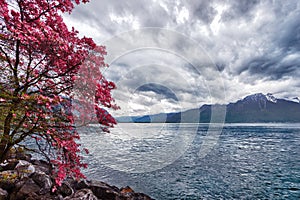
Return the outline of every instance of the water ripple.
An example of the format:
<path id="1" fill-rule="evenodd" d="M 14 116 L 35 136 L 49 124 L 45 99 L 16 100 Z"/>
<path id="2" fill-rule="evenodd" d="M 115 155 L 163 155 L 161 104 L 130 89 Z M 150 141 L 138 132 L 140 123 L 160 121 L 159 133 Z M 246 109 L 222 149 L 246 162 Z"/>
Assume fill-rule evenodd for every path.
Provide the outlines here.
<path id="1" fill-rule="evenodd" d="M 189 124 L 179 130 L 177 125 L 163 125 L 159 124 L 145 125 L 142 131 L 133 124 L 126 124 L 124 128 L 110 134 L 98 134 L 94 128 L 88 128 L 81 134 L 83 145 L 91 149 L 91 154 L 85 157 L 90 166 L 86 173 L 89 178 L 101 179 L 117 186 L 131 185 L 135 190 L 146 193 L 157 199 L 275 199 L 300 199 L 300 126 L 296 124 L 243 124 L 238 125 L 230 124 L 225 126 L 217 143 L 205 158 L 199 158 L 197 154 L 207 133 L 208 125 Z M 162 149 L 176 138 L 176 134 L 189 135 L 196 128 L 191 126 L 199 126 L 196 136 L 188 146 L 185 153 L 175 161 L 161 169 L 143 173 L 131 173 L 116 170 L 112 164 L 117 165 L 126 162 L 132 164 L 127 166 L 129 172 L 134 169 L 134 165 L 157 165 L 163 161 L 164 157 L 159 158 L 152 153 L 158 149 Z M 177 137 L 181 140 L 173 144 L 180 145 L 185 137 Z M 132 135 L 126 129 L 134 130 Z M 111 165 L 106 164 L 108 158 Z"/>

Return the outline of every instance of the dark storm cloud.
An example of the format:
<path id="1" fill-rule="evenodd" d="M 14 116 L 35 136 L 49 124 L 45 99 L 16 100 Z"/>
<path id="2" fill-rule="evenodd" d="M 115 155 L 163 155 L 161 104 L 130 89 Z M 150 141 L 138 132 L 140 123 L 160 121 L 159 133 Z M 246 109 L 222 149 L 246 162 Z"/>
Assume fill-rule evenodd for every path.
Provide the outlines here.
<path id="1" fill-rule="evenodd" d="M 224 13 L 223 12 L 222 19 L 223 21 L 232 20 L 242 17 L 247 18 L 252 18 L 253 16 L 253 12 L 255 8 L 259 3 L 261 1 L 257 0 L 240 0 L 238 1 L 229 1 L 226 3 L 231 3 L 228 10 Z"/>
<path id="2" fill-rule="evenodd" d="M 283 48 L 284 51 L 288 51 L 291 52 L 296 51 L 300 51 L 300 13 L 298 10 L 298 13 L 288 18 L 288 22 L 286 19 L 285 21 L 278 29 L 274 36 L 274 39 L 276 43 L 277 43 L 279 47 Z"/>
<path id="3" fill-rule="evenodd" d="M 132 30 L 148 27 L 162 28 L 162 31 L 150 32 L 146 33 L 142 31 L 137 35 L 131 34 L 123 40 L 114 40 L 109 47 L 108 56 L 118 54 L 122 49 L 133 50 L 140 46 L 136 43 L 141 42 L 141 46 L 161 48 L 168 53 L 157 50 L 157 54 L 140 50 L 143 56 L 130 52 L 119 61 L 123 63 L 116 62 L 111 65 L 112 71 L 108 70 L 106 76 L 115 81 L 120 88 L 126 88 L 119 93 L 129 99 L 130 93 L 140 87 L 141 93 L 145 93 L 145 98 L 138 99 L 139 104 L 143 104 L 149 91 L 159 95 L 164 93 L 166 98 L 174 100 L 174 95 L 160 86 L 160 85 L 170 89 L 184 106 L 189 107 L 193 106 L 200 101 L 223 102 L 232 101 L 251 93 L 261 92 L 265 93 L 269 92 L 284 96 L 294 95 L 300 96 L 300 39 L 300 0 L 294 0 L 281 1 L 277 0 L 200 0 L 180 1 L 166 0 L 134 0 L 130 1 L 108 0 L 99 1 L 95 0 L 87 4 L 76 8 L 69 19 L 77 29 L 77 24 L 82 24 L 82 29 L 79 28 L 80 33 L 94 38 L 101 43 Z M 224 100 L 221 95 L 224 90 L 221 85 L 222 81 L 226 86 L 228 99 Z M 182 59 L 166 56 L 170 52 Z M 208 56 L 198 54 L 200 49 L 204 50 Z M 178 32 L 182 37 L 173 33 Z M 150 85 L 154 82 L 158 85 Z"/>
<path id="4" fill-rule="evenodd" d="M 137 88 L 136 91 L 151 91 L 159 95 L 161 95 L 165 97 L 166 98 L 173 99 L 174 101 L 178 101 L 178 99 L 174 93 L 168 88 L 162 85 L 153 83 L 149 83 L 144 85 L 143 85 Z"/>
<path id="5" fill-rule="evenodd" d="M 254 57 L 249 60 L 244 62 L 238 73 L 239 74 L 247 70 L 250 74 L 271 79 L 274 80 L 278 80 L 282 78 L 287 76 L 296 78 L 300 69 L 300 11 L 293 13 L 285 13 L 286 17 L 277 14 L 278 21 L 272 22 L 271 25 L 273 28 L 273 32 L 267 33 L 268 37 L 272 39 L 268 46 L 268 50 L 262 56 L 258 57 Z M 265 34 L 262 30 L 262 34 Z"/>
<path id="6" fill-rule="evenodd" d="M 207 24 L 211 23 L 214 18 L 216 14 L 216 12 L 211 3 L 214 1 L 198 0 L 194 0 L 186 2 L 185 6 L 191 11 L 191 20 L 199 19 L 200 20 L 206 24 Z"/>
<path id="7" fill-rule="evenodd" d="M 259 58 L 254 59 L 245 64 L 245 70 L 249 72 L 251 74 L 257 75 L 261 77 L 268 78 L 273 80 L 277 80 L 287 76 L 296 76 L 298 75 L 294 72 L 299 71 L 300 67 L 300 57 L 299 55 L 298 59 L 293 59 L 285 61 L 284 62 L 283 54 L 282 56 L 270 58 L 265 57 Z"/>

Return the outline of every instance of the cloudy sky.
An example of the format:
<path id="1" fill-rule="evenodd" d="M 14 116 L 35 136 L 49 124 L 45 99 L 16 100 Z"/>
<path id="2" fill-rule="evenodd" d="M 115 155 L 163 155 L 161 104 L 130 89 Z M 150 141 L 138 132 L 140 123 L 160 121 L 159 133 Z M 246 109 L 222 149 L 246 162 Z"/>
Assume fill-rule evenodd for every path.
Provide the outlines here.
<path id="1" fill-rule="evenodd" d="M 292 98 L 300 95 L 300 28 L 300 0 L 292 0 L 201 0 L 177 1 L 173 0 L 91 0 L 90 3 L 76 7 L 72 14 L 64 17 L 67 24 L 76 28 L 81 34 L 92 38 L 99 44 L 106 45 L 108 54 L 105 61 L 111 66 L 103 72 L 108 79 L 114 81 L 118 87 L 114 94 L 115 99 L 122 109 L 112 114 L 116 116 L 127 115 L 136 115 L 185 110 L 207 104 L 233 102 L 247 95 L 260 92 L 265 93 L 271 93 L 280 98 Z"/>

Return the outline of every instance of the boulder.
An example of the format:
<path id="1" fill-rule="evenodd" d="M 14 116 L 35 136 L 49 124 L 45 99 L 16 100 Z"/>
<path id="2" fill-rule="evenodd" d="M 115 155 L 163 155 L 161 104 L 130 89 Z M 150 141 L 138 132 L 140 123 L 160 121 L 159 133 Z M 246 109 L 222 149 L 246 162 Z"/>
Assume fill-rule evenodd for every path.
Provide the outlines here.
<path id="1" fill-rule="evenodd" d="M 39 194 L 45 194 L 50 192 L 51 190 L 52 185 L 52 181 L 50 177 L 50 176 L 43 172 L 37 171 L 39 172 L 35 172 L 31 177 L 34 182 L 38 185 L 39 185 L 41 189 L 40 188 Z"/>
<path id="2" fill-rule="evenodd" d="M 117 187 L 111 186 L 103 182 L 99 181 L 91 181 L 89 185 L 89 189 L 91 189 L 91 190 L 97 198 L 102 199 L 109 200 L 113 200 L 120 199 L 120 191 Z"/>
<path id="3" fill-rule="evenodd" d="M 155 200 L 153 199 L 147 195 L 146 195 L 142 193 L 133 193 L 132 196 L 131 196 L 126 200 Z"/>
<path id="4" fill-rule="evenodd" d="M 64 197 L 72 195 L 74 193 L 74 189 L 72 188 L 70 183 L 65 181 L 66 182 L 63 182 L 61 186 L 58 188 L 58 192 Z"/>
<path id="5" fill-rule="evenodd" d="M 31 179 L 28 179 L 23 185 L 20 189 L 20 190 L 16 192 L 15 199 L 10 198 L 12 199 L 9 200 L 23 200 L 27 198 L 28 197 L 33 196 L 37 196 L 36 194 L 40 191 L 40 187 Z"/>
<path id="6" fill-rule="evenodd" d="M 36 171 L 34 165 L 30 163 L 27 161 L 23 160 L 19 160 L 18 164 L 16 165 L 15 169 L 18 173 L 20 178 L 32 176 L 31 175 Z"/>
<path id="7" fill-rule="evenodd" d="M 151 200 L 153 199 L 148 196 L 142 193 L 135 193 L 133 189 L 128 186 L 125 187 L 120 189 L 120 193 L 122 194 L 122 197 L 124 197 L 128 200 Z"/>
<path id="8" fill-rule="evenodd" d="M 45 172 L 43 173 L 50 174 L 50 166 L 46 161 L 40 160 L 32 160 L 31 162 L 34 166 L 36 169 L 36 171 Z"/>
<path id="9" fill-rule="evenodd" d="M 63 199 L 66 200 L 98 200 L 98 199 L 93 193 L 90 189 L 83 189 L 76 191 L 74 194 Z"/>
<path id="10" fill-rule="evenodd" d="M 104 182 L 92 180 L 83 180 L 79 181 L 72 178 L 67 178 L 63 183 L 55 192 L 51 191 L 53 184 L 53 180 L 50 174 L 51 169 L 51 165 L 46 163 L 45 161 L 35 160 L 28 160 L 30 161 L 22 160 L 8 159 L 5 163 L 0 166 L 0 191 L 0 200 L 74 200 L 94 200 L 98 199 L 103 200 L 153 200 L 148 196 L 141 193 L 135 193 L 133 189 L 128 186 L 120 189 L 117 187 L 109 185 Z M 5 167 L 14 170 L 4 170 Z"/>
<path id="11" fill-rule="evenodd" d="M 8 197 L 8 192 L 5 190 L 1 188 L 0 189 L 0 200 L 6 200 Z"/>
<path id="12" fill-rule="evenodd" d="M 85 188 L 89 188 L 90 182 L 92 181 L 84 180 L 86 179 L 82 180 L 78 182 L 79 181 L 74 181 L 73 186 L 76 190 L 80 190 Z"/>
<path id="13" fill-rule="evenodd" d="M 30 193 L 32 194 L 29 194 L 27 198 L 24 200 L 63 200 L 63 197 L 60 195 L 54 196 L 49 193 L 44 195 L 39 195 L 35 193 Z"/>
<path id="14" fill-rule="evenodd" d="M 29 177 L 26 177 L 22 178 L 23 179 L 17 181 L 15 184 L 15 186 L 13 190 L 15 192 L 13 192 L 16 196 L 17 191 L 19 191 L 24 184 L 28 181 Z"/>
<path id="15" fill-rule="evenodd" d="M 128 186 L 125 187 L 120 189 L 121 191 L 120 192 L 123 196 L 128 197 L 132 196 L 132 195 L 134 192 L 134 190 Z"/>

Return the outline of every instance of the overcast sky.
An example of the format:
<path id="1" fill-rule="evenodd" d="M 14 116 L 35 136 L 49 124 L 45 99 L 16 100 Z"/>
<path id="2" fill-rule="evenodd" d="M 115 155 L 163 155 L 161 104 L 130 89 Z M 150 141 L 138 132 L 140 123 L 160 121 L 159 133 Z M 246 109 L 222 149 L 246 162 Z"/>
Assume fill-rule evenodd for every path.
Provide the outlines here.
<path id="1" fill-rule="evenodd" d="M 114 113 L 115 116 L 128 115 L 137 115 L 184 110 L 197 107 L 205 104 L 233 102 L 247 95 L 255 93 L 273 93 L 275 97 L 283 98 L 300 96 L 300 0 L 212 0 L 206 1 L 202 0 L 177 1 L 173 0 L 92 0 L 87 4 L 82 4 L 76 8 L 70 16 L 65 15 L 65 20 L 69 27 L 73 26 L 83 35 L 91 37 L 99 44 L 106 45 L 108 54 L 105 60 L 111 67 L 103 72 L 106 77 L 116 83 L 118 88 L 113 94 L 122 109 Z"/>

